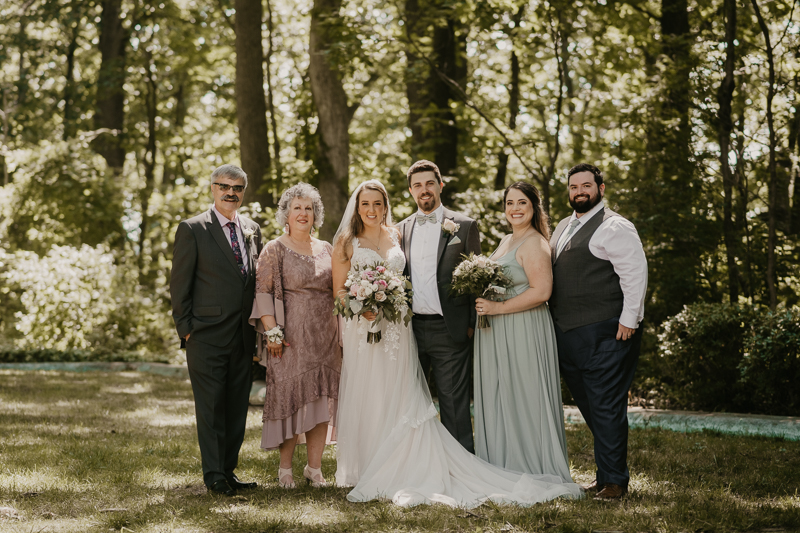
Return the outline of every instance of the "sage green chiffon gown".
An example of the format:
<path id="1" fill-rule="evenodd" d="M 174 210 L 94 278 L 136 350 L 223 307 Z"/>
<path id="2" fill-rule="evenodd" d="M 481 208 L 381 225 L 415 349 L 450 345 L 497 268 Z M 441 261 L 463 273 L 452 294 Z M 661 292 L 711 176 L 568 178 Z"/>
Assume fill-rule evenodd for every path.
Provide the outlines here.
<path id="1" fill-rule="evenodd" d="M 474 415 L 476 455 L 490 463 L 509 470 L 533 474 L 549 474 L 559 476 L 565 482 L 572 482 L 567 455 L 555 332 L 547 303 L 533 309 L 511 314 L 490 316 L 490 328 L 477 329 L 475 335 L 474 372 Z M 526 274 L 516 259 L 516 251 L 523 241 L 505 255 L 495 259 L 506 268 L 506 272 L 513 282 L 513 289 L 507 297 L 521 294 L 530 287 Z"/>

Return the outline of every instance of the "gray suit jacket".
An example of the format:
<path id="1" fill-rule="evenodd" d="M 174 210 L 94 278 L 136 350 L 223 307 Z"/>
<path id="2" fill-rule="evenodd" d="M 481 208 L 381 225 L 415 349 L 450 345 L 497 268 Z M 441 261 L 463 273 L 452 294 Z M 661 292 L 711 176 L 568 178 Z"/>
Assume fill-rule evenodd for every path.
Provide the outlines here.
<path id="1" fill-rule="evenodd" d="M 453 269 L 464 260 L 462 255 L 472 253 L 481 254 L 479 230 L 476 221 L 459 213 L 443 208 L 444 219 L 450 219 L 461 226 L 454 236 L 441 231 L 438 247 L 438 258 L 436 278 L 439 297 L 448 331 L 455 341 L 461 343 L 468 342 L 467 328 L 474 328 L 476 317 L 473 298 L 467 296 L 453 297 L 450 293 Z M 410 252 L 416 213 L 397 224 L 402 236 L 401 244 L 406 257 L 406 268 L 404 274 L 410 277 Z M 460 242 L 455 242 L 457 237 Z"/>
<path id="2" fill-rule="evenodd" d="M 257 223 L 240 215 L 240 219 L 243 230 L 253 230 L 253 237 L 247 238 L 242 250 L 245 259 L 249 264 L 246 278 L 241 275 L 231 247 L 215 214 L 210 210 L 180 223 L 175 236 L 170 287 L 173 317 L 178 334 L 183 339 L 188 334 L 200 342 L 221 348 L 230 344 L 241 325 L 246 356 L 255 353 L 255 330 L 248 322 L 254 298 L 255 288 L 255 268 L 262 245 L 260 228 Z"/>

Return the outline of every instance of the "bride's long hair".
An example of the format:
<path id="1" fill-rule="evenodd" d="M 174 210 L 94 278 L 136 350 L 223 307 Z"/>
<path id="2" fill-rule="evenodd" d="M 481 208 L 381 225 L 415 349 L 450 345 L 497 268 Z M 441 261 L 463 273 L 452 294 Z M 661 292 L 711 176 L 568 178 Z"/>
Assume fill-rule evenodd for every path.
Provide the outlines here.
<path id="1" fill-rule="evenodd" d="M 349 243 L 352 239 L 363 231 L 365 226 L 358 212 L 358 206 L 361 193 L 365 191 L 375 191 L 380 192 L 383 198 L 385 206 L 385 211 L 381 223 L 386 226 L 391 226 L 391 210 L 388 195 L 384 186 L 378 180 L 369 180 L 359 185 L 353 193 L 347 207 L 338 231 L 334 238 L 334 246 Z"/>

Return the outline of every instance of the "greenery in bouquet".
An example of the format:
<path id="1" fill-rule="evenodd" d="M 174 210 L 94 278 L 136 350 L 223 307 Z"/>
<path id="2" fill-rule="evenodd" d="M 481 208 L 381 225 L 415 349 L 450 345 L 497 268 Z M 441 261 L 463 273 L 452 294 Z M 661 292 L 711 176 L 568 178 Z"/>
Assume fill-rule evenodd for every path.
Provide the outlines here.
<path id="1" fill-rule="evenodd" d="M 349 319 L 360 316 L 369 311 L 376 313 L 376 317 L 370 326 L 367 339 L 369 343 L 376 343 L 381 341 L 380 323 L 385 319 L 390 323 L 397 323 L 402 319 L 406 327 L 414 314 L 411 310 L 412 287 L 407 277 L 388 268 L 384 263 L 380 262 L 350 272 L 345 283 L 347 293 L 336 299 L 333 314 Z"/>
<path id="2" fill-rule="evenodd" d="M 463 256 L 464 260 L 456 268 L 453 273 L 451 288 L 451 293 L 455 296 L 468 295 L 490 299 L 494 299 L 499 295 L 504 295 L 512 285 L 512 281 L 506 274 L 503 266 L 497 262 L 483 255 L 468 254 Z M 477 327 L 482 328 L 490 327 L 487 316 L 481 315 L 478 319 Z"/>

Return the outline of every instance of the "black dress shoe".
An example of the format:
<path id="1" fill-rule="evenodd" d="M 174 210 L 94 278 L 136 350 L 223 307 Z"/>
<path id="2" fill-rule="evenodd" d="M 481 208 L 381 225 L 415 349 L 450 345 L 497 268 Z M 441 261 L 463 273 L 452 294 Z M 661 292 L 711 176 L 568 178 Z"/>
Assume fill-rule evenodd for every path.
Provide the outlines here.
<path id="1" fill-rule="evenodd" d="M 232 496 L 235 494 L 235 490 L 231 486 L 227 480 L 223 479 L 215 482 L 207 489 L 211 492 L 227 496 Z"/>
<path id="2" fill-rule="evenodd" d="M 235 490 L 249 490 L 254 489 L 258 486 L 256 482 L 241 482 L 235 474 L 228 480 L 229 485 Z"/>

